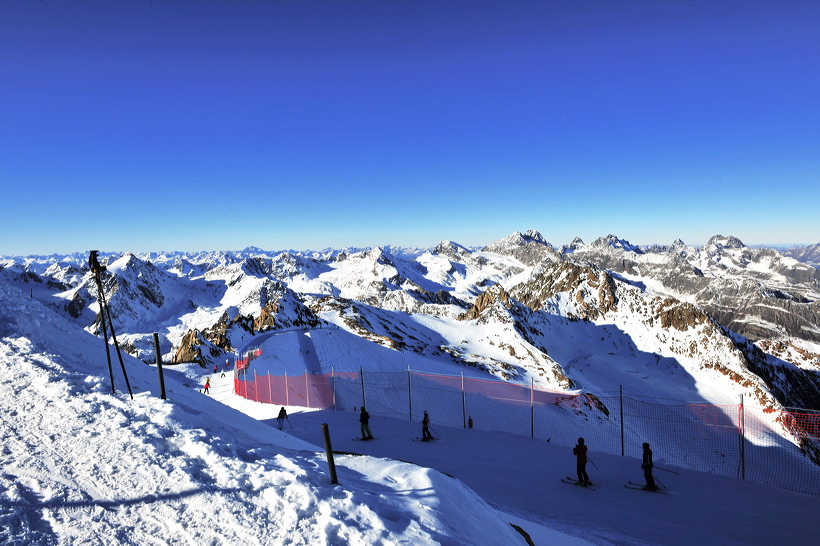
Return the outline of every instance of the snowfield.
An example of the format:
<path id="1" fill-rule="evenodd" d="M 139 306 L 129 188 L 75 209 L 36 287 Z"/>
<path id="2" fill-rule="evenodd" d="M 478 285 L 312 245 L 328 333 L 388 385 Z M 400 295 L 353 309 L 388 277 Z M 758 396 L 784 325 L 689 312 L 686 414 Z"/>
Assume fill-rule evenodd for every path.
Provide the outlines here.
<path id="1" fill-rule="evenodd" d="M 439 441 L 428 443 L 410 441 L 419 434 L 419 423 L 376 417 L 370 422 L 377 441 L 352 441 L 359 431 L 356 413 L 289 409 L 292 414 L 283 433 L 273 426 L 277 407 L 247 401 L 232 394 L 233 377 L 213 375 L 211 396 L 199 392 L 207 372 L 197 367 L 166 369 L 167 402 L 158 398 L 157 369 L 123 355 L 134 398 L 128 396 L 119 363 L 114 359 L 115 394 L 111 393 L 103 342 L 17 289 L 0 283 L 0 400 L 4 438 L 0 482 L 0 543 L 18 544 L 527 544 L 510 523 L 519 524 L 535 544 L 736 544 L 811 543 L 815 538 L 819 499 L 753 483 L 680 469 L 655 475 L 674 492 L 670 496 L 622 488 L 628 480 L 641 481 L 638 460 L 596 453 L 591 444 L 589 473 L 599 489 L 594 491 L 563 484 L 558 479 L 575 471 L 569 448 L 510 434 L 434 426 Z M 336 455 L 339 485 L 331 485 L 321 438 L 321 423 L 329 423 Z"/>

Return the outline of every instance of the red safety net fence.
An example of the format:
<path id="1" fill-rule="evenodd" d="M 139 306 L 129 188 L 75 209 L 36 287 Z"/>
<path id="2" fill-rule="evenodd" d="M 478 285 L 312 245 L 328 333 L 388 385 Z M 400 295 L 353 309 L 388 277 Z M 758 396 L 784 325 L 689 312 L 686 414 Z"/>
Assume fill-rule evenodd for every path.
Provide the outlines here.
<path id="1" fill-rule="evenodd" d="M 571 447 L 581 436 L 592 451 L 640 458 L 643 442 L 651 444 L 657 466 L 670 465 L 761 482 L 813 495 L 820 495 L 820 413 L 803 410 L 785 411 L 759 408 L 746 405 L 713 405 L 698 403 L 646 401 L 623 395 L 598 397 L 591 394 L 573 394 L 500 381 L 411 371 L 326 373 L 295 376 L 258 375 L 246 366 L 235 370 L 235 392 L 240 396 L 263 403 L 352 411 L 364 405 L 371 414 L 420 421 L 424 410 L 429 411 L 434 424 L 502 431 L 529 436 Z"/>

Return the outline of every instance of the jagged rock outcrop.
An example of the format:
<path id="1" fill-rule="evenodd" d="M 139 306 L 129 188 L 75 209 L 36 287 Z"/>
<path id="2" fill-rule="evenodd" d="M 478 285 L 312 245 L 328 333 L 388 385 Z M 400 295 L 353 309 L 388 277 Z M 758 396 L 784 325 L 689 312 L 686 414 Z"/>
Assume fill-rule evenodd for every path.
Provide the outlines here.
<path id="1" fill-rule="evenodd" d="M 488 307 L 498 301 L 502 303 L 506 309 L 511 308 L 510 297 L 501 285 L 494 285 L 479 295 L 474 304 L 468 311 L 458 316 L 458 320 L 472 320 L 477 318 L 483 314 Z"/>
<path id="2" fill-rule="evenodd" d="M 588 266 L 580 266 L 567 262 L 545 265 L 535 273 L 531 279 L 513 289 L 510 294 L 518 301 L 534 310 L 538 310 L 548 303 L 555 311 L 561 303 L 552 299 L 558 294 L 564 294 L 563 304 L 568 317 L 578 319 L 593 320 L 606 313 L 617 309 L 617 299 L 613 277 L 605 271 Z"/>

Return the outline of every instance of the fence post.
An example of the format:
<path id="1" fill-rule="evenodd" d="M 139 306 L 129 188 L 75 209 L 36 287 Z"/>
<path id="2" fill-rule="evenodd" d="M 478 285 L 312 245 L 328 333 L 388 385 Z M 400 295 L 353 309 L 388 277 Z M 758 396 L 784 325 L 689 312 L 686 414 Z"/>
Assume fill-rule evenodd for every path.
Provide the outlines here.
<path id="1" fill-rule="evenodd" d="M 166 394 L 162 364 L 159 340 L 158 333 L 154 332 L 153 336 L 156 358 L 156 363 L 158 372 L 158 376 L 160 389 L 160 395 L 162 400 L 166 400 Z"/>
<path id="2" fill-rule="evenodd" d="M 259 391 L 257 374 L 254 369 L 254 381 L 253 379 L 255 390 L 255 401 L 259 402 Z"/>
<path id="3" fill-rule="evenodd" d="M 738 422 L 739 428 L 739 447 L 740 465 L 741 479 L 746 480 L 745 444 L 745 409 L 742 393 L 740 396 L 740 401 Z"/>
<path id="4" fill-rule="evenodd" d="M 269 400 L 271 404 L 275 404 L 272 396 L 272 376 L 269 370 L 267 376 L 268 377 L 269 395 Z"/>
<path id="5" fill-rule="evenodd" d="M 530 396 L 531 410 L 531 437 L 533 438 L 535 437 L 534 432 L 534 419 L 535 415 L 534 408 L 534 378 L 531 377 L 531 387 L 530 391 L 531 397 Z"/>
<path id="6" fill-rule="evenodd" d="M 409 364 L 408 367 L 408 389 L 409 411 L 409 419 L 412 423 L 412 395 L 411 376 L 411 372 Z"/>
<path id="7" fill-rule="evenodd" d="M 367 406 L 366 401 L 366 395 L 364 377 L 363 372 L 363 368 L 364 367 L 360 366 L 360 375 L 362 391 L 362 397 L 363 401 L 362 406 L 365 407 Z"/>
<path id="8" fill-rule="evenodd" d="M 466 398 L 464 386 L 464 374 L 461 370 L 461 384 L 462 400 L 463 422 L 463 428 L 467 429 L 466 402 Z"/>
<path id="9" fill-rule="evenodd" d="M 624 421 L 623 398 L 623 387 L 621 384 L 619 387 L 620 425 L 621 449 L 621 455 L 623 456 L 625 455 L 624 436 Z"/>
<path id="10" fill-rule="evenodd" d="M 289 389 L 287 372 L 285 371 L 284 375 L 285 379 L 286 400 L 286 406 L 289 406 Z"/>

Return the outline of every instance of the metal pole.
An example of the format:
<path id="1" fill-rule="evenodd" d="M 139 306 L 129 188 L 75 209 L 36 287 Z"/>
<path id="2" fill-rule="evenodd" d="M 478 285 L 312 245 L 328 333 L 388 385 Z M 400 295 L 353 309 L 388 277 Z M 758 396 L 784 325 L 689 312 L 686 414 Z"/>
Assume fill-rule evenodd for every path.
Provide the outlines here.
<path id="1" fill-rule="evenodd" d="M 412 421 L 412 395 L 411 376 L 411 372 L 409 364 L 408 367 L 408 389 L 409 411 L 409 420 Z"/>
<path id="2" fill-rule="evenodd" d="M 743 398 L 743 394 L 740 395 L 739 430 L 740 453 L 741 473 L 741 479 L 745 480 L 746 478 L 745 444 L 745 410 Z"/>
<path id="3" fill-rule="evenodd" d="M 467 429 L 466 402 L 466 398 L 464 386 L 464 375 L 462 370 L 461 373 L 461 383 L 462 399 L 463 421 L 463 428 Z"/>
<path id="4" fill-rule="evenodd" d="M 306 401 L 307 407 L 310 407 L 309 390 L 308 372 L 306 371 L 304 375 L 305 376 L 306 394 Z"/>
<path id="5" fill-rule="evenodd" d="M 98 299 L 98 303 L 100 307 L 99 317 L 103 332 L 104 343 L 105 347 L 110 377 L 111 384 L 112 394 L 116 393 L 114 382 L 113 369 L 111 361 L 110 350 L 108 340 L 107 329 L 103 313 L 102 306 L 102 301 Z M 99 290 L 101 290 L 100 284 L 98 283 Z"/>
<path id="6" fill-rule="evenodd" d="M 365 407 L 367 406 L 366 401 L 366 395 L 364 378 L 363 371 L 363 367 L 360 366 L 360 373 L 362 392 L 363 403 L 361 404 Z"/>
<path id="7" fill-rule="evenodd" d="M 126 384 L 131 400 L 133 400 L 133 394 L 121 354 L 120 348 L 117 340 L 113 323 L 107 303 L 105 300 L 100 273 L 97 273 L 98 283 L 100 291 L 99 295 L 111 330 L 111 334 Z"/>
<path id="8" fill-rule="evenodd" d="M 156 364 L 158 372 L 158 376 L 160 389 L 160 393 L 161 399 L 166 400 L 166 395 L 163 372 L 161 355 L 160 350 L 160 346 L 158 333 L 154 332 L 153 335 L 156 359 Z"/>
<path id="9" fill-rule="evenodd" d="M 255 390 L 255 401 L 259 402 L 259 387 L 258 383 L 257 374 L 254 369 L 254 381 L 253 379 Z"/>
<path id="10" fill-rule="evenodd" d="M 287 372 L 286 371 L 284 375 L 285 379 L 286 399 L 286 406 L 289 406 L 289 389 Z"/>
<path id="11" fill-rule="evenodd" d="M 334 411 L 338 409 L 336 403 L 336 386 L 335 367 L 332 367 L 331 373 L 332 381 L 332 400 Z"/>
<path id="12" fill-rule="evenodd" d="M 267 376 L 268 377 L 269 395 L 269 400 L 272 405 L 274 403 L 272 395 L 272 375 L 269 370 Z"/>
<path id="13" fill-rule="evenodd" d="M 530 398 L 531 406 L 531 437 L 533 438 L 535 437 L 534 430 L 534 421 L 535 417 L 534 406 L 534 378 L 531 377 L 531 400 Z"/>
<path id="14" fill-rule="evenodd" d="M 624 435 L 624 421 L 623 398 L 623 386 L 620 384 L 619 389 L 620 397 L 619 395 L 620 405 L 620 424 L 621 446 L 622 456 L 626 455 L 625 454 Z"/>

